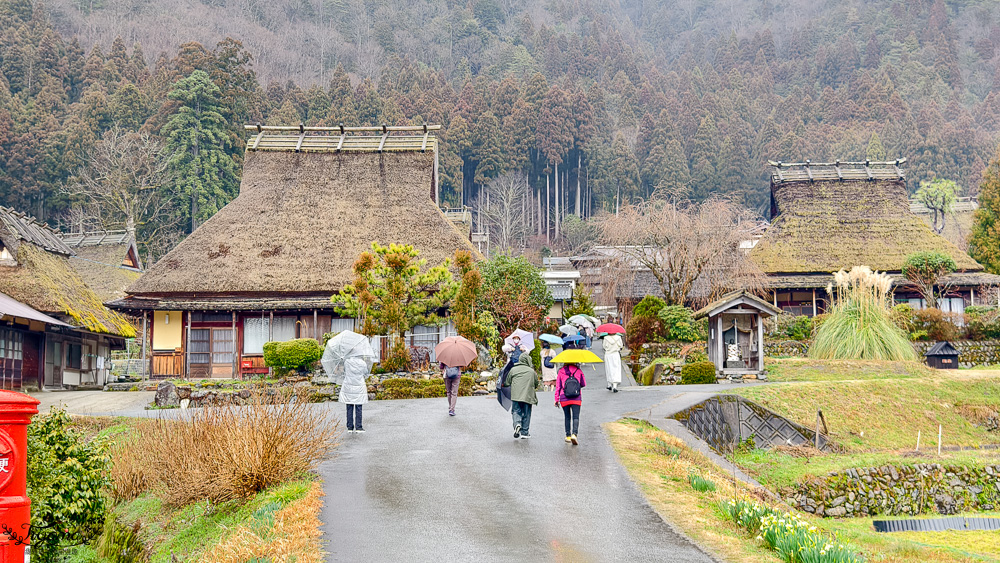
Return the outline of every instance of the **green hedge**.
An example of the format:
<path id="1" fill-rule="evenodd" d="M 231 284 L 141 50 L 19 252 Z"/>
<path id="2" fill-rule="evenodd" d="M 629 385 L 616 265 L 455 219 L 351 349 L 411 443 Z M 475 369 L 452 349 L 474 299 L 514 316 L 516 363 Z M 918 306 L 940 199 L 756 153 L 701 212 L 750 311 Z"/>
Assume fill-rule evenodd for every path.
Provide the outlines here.
<path id="1" fill-rule="evenodd" d="M 318 342 L 313 339 L 306 338 L 280 342 L 268 342 L 264 344 L 263 349 L 265 364 L 279 372 L 300 371 L 311 368 L 321 358 L 323 350 Z"/>
<path id="2" fill-rule="evenodd" d="M 383 380 L 376 394 L 376 400 L 387 400 L 446 397 L 444 378 L 421 379 L 399 378 Z M 472 394 L 473 380 L 471 376 L 462 376 L 459 385 L 459 396 L 467 396 Z"/>
<path id="3" fill-rule="evenodd" d="M 716 370 L 715 366 L 712 362 L 704 361 L 686 364 L 682 367 L 680 384 L 684 385 L 705 384 L 716 383 Z"/>

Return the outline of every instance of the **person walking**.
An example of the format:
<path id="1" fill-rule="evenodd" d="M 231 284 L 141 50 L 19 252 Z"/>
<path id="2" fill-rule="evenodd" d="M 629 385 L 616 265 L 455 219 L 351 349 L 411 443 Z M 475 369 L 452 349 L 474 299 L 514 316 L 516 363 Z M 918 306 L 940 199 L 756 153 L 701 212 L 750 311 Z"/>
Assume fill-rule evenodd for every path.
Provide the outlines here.
<path id="1" fill-rule="evenodd" d="M 558 370 L 554 395 L 556 406 L 562 408 L 564 413 L 565 441 L 574 445 L 578 444 L 579 419 L 582 402 L 582 388 L 586 386 L 585 378 L 582 370 L 575 364 L 568 363 Z"/>
<path id="2" fill-rule="evenodd" d="M 365 433 L 362 422 L 362 406 L 368 402 L 368 392 L 366 380 L 369 373 L 369 366 L 362 357 L 349 357 L 344 360 L 344 379 L 340 389 L 338 400 L 346 405 L 347 415 L 346 425 L 349 433 Z"/>
<path id="3" fill-rule="evenodd" d="M 542 349 L 540 354 L 542 363 L 542 379 L 546 390 L 553 390 L 557 376 L 556 371 L 556 367 L 550 360 L 556 356 L 555 350 L 553 350 L 548 342 L 542 341 Z"/>
<path id="4" fill-rule="evenodd" d="M 506 376 L 511 368 L 516 364 L 520 356 L 524 353 L 524 349 L 520 341 L 520 337 L 515 335 L 512 339 L 512 344 L 504 344 L 502 347 L 502 351 L 508 355 L 508 360 L 503 369 L 502 374 L 502 381 L 506 381 Z"/>
<path id="5" fill-rule="evenodd" d="M 439 364 L 442 371 L 442 376 L 444 380 L 449 409 L 448 412 L 449 416 L 456 416 L 456 407 L 461 377 L 461 367 L 446 366 L 443 362 Z"/>
<path id="6" fill-rule="evenodd" d="M 621 335 L 616 333 L 605 336 L 603 340 L 603 348 L 605 353 L 604 360 L 604 364 L 607 382 L 607 389 L 616 393 L 622 378 L 622 365 L 620 353 L 624 346 Z"/>
<path id="7" fill-rule="evenodd" d="M 533 367 L 530 354 L 522 354 L 515 365 L 507 374 L 505 384 L 510 387 L 512 404 L 511 410 L 514 428 L 514 438 L 529 439 L 531 435 L 529 431 L 532 407 L 537 403 L 536 389 L 538 381 L 538 377 Z"/>

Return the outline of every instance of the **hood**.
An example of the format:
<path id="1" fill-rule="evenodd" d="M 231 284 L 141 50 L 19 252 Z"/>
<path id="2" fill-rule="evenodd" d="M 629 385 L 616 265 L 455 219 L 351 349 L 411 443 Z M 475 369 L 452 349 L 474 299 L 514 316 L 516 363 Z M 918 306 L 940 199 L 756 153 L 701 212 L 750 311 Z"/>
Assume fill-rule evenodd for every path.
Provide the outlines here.
<path id="1" fill-rule="evenodd" d="M 515 365 L 528 367 L 529 369 L 533 369 L 533 364 L 529 353 L 522 353 L 520 357 Z"/>

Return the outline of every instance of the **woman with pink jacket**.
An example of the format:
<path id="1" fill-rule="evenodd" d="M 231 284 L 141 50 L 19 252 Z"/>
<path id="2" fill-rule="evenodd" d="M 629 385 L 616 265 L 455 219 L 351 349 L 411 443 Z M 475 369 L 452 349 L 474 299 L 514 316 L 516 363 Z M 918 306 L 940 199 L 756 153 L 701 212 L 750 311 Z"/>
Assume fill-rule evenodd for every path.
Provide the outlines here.
<path id="1" fill-rule="evenodd" d="M 574 445 L 578 444 L 579 415 L 582 403 L 582 389 L 586 384 L 583 372 L 576 364 L 566 363 L 557 372 L 554 396 L 556 407 L 562 407 L 564 414 L 564 423 L 566 436 L 565 441 Z"/>

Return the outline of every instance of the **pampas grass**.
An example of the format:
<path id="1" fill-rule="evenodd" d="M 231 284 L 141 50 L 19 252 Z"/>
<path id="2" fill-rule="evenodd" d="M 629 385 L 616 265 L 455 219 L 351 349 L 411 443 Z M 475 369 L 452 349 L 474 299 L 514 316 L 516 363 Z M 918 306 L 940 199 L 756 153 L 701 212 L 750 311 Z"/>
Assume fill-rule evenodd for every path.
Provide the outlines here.
<path id="1" fill-rule="evenodd" d="M 819 327 L 814 343 L 809 350 L 809 357 L 819 359 L 855 359 L 897 361 L 916 360 L 916 355 L 905 333 L 892 322 L 891 314 L 892 300 L 892 282 L 887 274 L 876 272 L 865 266 L 858 266 L 847 272 L 842 270 L 834 273 L 835 285 L 828 288 L 828 292 L 835 301 L 826 321 Z"/>

